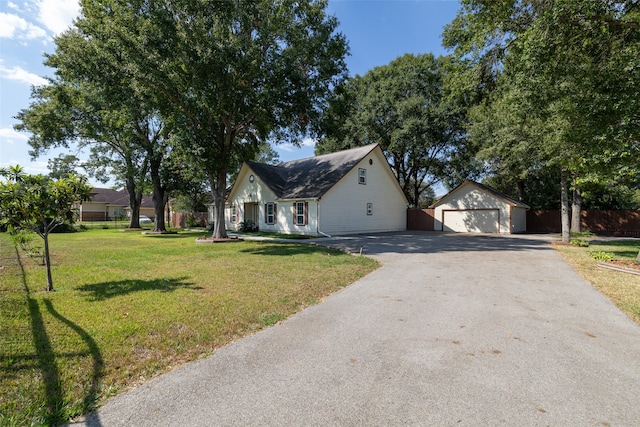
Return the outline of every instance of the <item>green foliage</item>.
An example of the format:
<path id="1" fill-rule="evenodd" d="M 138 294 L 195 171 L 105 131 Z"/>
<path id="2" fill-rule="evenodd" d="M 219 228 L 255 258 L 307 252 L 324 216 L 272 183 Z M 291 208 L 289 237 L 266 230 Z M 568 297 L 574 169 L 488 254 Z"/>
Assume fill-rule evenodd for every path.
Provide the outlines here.
<path id="1" fill-rule="evenodd" d="M 594 259 L 598 261 L 604 262 L 608 262 L 613 260 L 615 255 L 610 252 L 600 251 L 589 251 L 589 255 Z"/>
<path id="2" fill-rule="evenodd" d="M 76 175 L 69 175 L 65 178 L 54 180 L 42 175 L 26 175 L 22 173 L 22 167 L 14 166 L 0 172 L 8 180 L 0 182 L 0 222 L 6 225 L 10 232 L 19 232 L 23 230 L 28 230 L 39 235 L 44 240 L 44 254 L 47 273 L 47 290 L 53 290 L 53 282 L 51 277 L 48 238 L 51 232 L 64 224 L 73 223 L 77 214 L 75 203 L 90 199 L 91 187 L 87 185 L 84 178 Z"/>
<path id="3" fill-rule="evenodd" d="M 583 247 L 587 247 L 589 246 L 589 242 L 583 239 L 579 238 L 572 238 L 570 241 L 571 244 L 575 246 Z"/>
<path id="4" fill-rule="evenodd" d="M 7 234 L 0 234 L 0 258 L 3 268 L 0 277 L 0 373 L 0 426 L 61 425 L 95 409 L 110 397 L 193 360 L 202 359 L 226 344 L 283 319 L 353 282 L 378 267 L 374 260 L 312 245 L 266 243 L 245 241 L 228 244 L 196 245 L 193 239 L 205 233 L 182 233 L 169 236 L 146 236 L 136 233 L 95 229 L 87 232 L 51 236 L 57 249 L 57 293 L 36 292 L 45 273 L 42 268 L 17 257 Z"/>
<path id="5" fill-rule="evenodd" d="M 443 37 L 445 46 L 454 48 L 457 57 L 466 59 L 469 66 L 458 73 L 464 85 L 478 88 L 477 107 L 472 111 L 471 140 L 482 145 L 481 155 L 490 167 L 490 173 L 508 176 L 511 181 L 523 186 L 545 168 L 558 168 L 573 179 L 573 186 L 579 189 L 587 177 L 593 181 L 622 183 L 638 179 L 640 124 L 635 118 L 640 104 L 640 22 L 640 10 L 628 1 L 597 2 L 586 0 L 488 2 L 481 0 L 463 0 L 461 11 L 454 21 L 446 27 Z"/>
<path id="6" fill-rule="evenodd" d="M 375 143 L 379 143 L 396 175 L 411 206 L 420 206 L 422 194 L 435 184 L 443 183 L 450 187 L 458 184 L 473 171 L 474 148 L 468 144 L 463 125 L 465 117 L 464 104 L 450 97 L 445 82 L 449 69 L 453 66 L 449 58 L 443 57 L 436 58 L 430 54 L 417 55 L 405 54 L 387 65 L 377 67 L 362 76 L 355 76 L 338 87 L 320 124 L 320 132 L 325 137 L 317 144 L 317 153 L 324 153 Z"/>
<path id="7" fill-rule="evenodd" d="M 196 218 L 193 214 L 188 214 L 186 220 L 186 226 L 190 228 L 199 227 L 205 227 L 205 223 L 204 219 L 200 218 Z"/>
<path id="8" fill-rule="evenodd" d="M 83 13 L 76 23 L 80 36 L 93 42 L 105 58 L 105 63 L 125 72 L 127 87 L 142 96 L 171 127 L 171 146 L 190 168 L 201 169 L 211 185 L 217 212 L 215 237 L 224 237 L 224 198 L 227 187 L 227 175 L 246 159 L 254 156 L 261 142 L 271 139 L 299 141 L 309 130 L 309 125 L 316 120 L 332 88 L 347 73 L 344 59 L 347 49 L 344 37 L 336 31 L 338 24 L 336 18 L 326 15 L 327 1 L 262 0 L 251 2 L 240 0 L 218 1 L 164 0 L 146 2 L 115 0 L 105 4 L 101 0 L 82 1 Z"/>
<path id="9" fill-rule="evenodd" d="M 256 231 L 259 229 L 258 228 L 254 221 L 250 220 L 245 220 L 240 223 L 240 231 L 243 232 L 251 232 Z"/>

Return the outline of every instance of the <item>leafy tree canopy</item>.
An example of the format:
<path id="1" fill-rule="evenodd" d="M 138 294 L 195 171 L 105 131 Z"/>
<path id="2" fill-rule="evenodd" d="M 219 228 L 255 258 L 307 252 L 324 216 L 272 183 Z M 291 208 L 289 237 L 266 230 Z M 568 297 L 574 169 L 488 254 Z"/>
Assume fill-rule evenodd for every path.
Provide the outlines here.
<path id="1" fill-rule="evenodd" d="M 605 181 L 615 179 L 636 180 L 640 160 L 640 122 L 637 117 L 640 88 L 640 11 L 634 1 L 548 0 L 509 1 L 463 0 L 461 11 L 453 22 L 446 27 L 443 37 L 445 46 L 454 48 L 455 55 L 471 65 L 459 74 L 460 86 L 472 86 L 480 88 L 470 132 L 472 140 L 483 145 L 481 153 L 498 173 L 505 173 L 523 182 L 539 173 L 541 168 L 560 168 L 563 216 L 568 212 L 566 195 L 569 178 L 573 178 L 574 202 L 580 200 L 579 191 L 587 176 Z M 563 237 L 568 238 L 568 221 L 563 221 Z M 574 206 L 579 212 L 580 204 Z"/>
<path id="2" fill-rule="evenodd" d="M 53 283 L 51 275 L 48 236 L 55 228 L 67 223 L 72 223 L 76 217 L 77 211 L 75 204 L 90 198 L 91 194 L 91 187 L 86 184 L 84 178 L 71 174 L 66 177 L 55 180 L 42 175 L 24 175 L 20 166 L 14 166 L 8 169 L 1 169 L 0 173 L 6 180 L 0 181 L 0 222 L 8 227 L 9 231 L 29 230 L 39 235 L 44 241 L 45 260 L 47 271 L 47 290 L 53 290 Z"/>
<path id="3" fill-rule="evenodd" d="M 357 76 L 350 79 L 338 88 L 320 125 L 320 131 L 325 137 L 317 144 L 317 152 L 324 153 L 378 142 L 386 155 L 408 199 L 413 206 L 419 206 L 423 193 L 436 184 L 442 183 L 452 187 L 464 180 L 472 169 L 474 150 L 468 143 L 464 129 L 465 109 L 448 95 L 445 78 L 451 64 L 448 58 L 441 57 L 437 58 L 430 54 L 417 55 L 407 54 L 384 66 L 376 67 L 363 76 Z"/>
<path id="4" fill-rule="evenodd" d="M 347 73 L 344 59 L 347 49 L 344 37 L 336 33 L 337 19 L 325 15 L 326 1 L 263 0 L 249 2 L 242 0 L 217 1 L 161 0 L 152 2 L 115 0 L 106 1 L 86 0 L 82 2 L 82 16 L 75 22 L 80 34 L 100 46 L 100 52 L 107 57 L 106 64 L 121 63 L 132 89 L 141 93 L 155 106 L 171 128 L 174 148 L 205 172 L 215 193 L 217 219 L 214 236 L 224 238 L 224 200 L 228 172 L 248 153 L 254 155 L 261 141 L 301 138 L 317 118 L 331 89 Z"/>

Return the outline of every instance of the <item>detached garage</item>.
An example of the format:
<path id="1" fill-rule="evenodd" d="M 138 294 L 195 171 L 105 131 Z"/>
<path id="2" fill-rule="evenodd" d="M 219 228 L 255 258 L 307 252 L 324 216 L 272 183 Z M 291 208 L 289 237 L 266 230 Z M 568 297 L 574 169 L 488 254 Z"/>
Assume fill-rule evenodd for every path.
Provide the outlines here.
<path id="1" fill-rule="evenodd" d="M 434 210 L 434 230 L 439 231 L 466 232 L 477 233 L 497 233 L 501 234 L 522 233 L 526 232 L 526 211 L 530 208 L 525 204 L 517 201 L 494 189 L 473 181 L 467 180 L 444 196 L 431 206 Z"/>

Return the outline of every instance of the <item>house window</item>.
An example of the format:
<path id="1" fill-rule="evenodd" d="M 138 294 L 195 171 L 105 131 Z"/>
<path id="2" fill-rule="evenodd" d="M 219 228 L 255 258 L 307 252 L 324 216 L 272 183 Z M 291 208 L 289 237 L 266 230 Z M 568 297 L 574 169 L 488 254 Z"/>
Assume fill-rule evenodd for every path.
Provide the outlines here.
<path id="1" fill-rule="evenodd" d="M 360 168 L 358 171 L 358 183 L 364 185 L 366 185 L 366 169 Z"/>
<path id="2" fill-rule="evenodd" d="M 266 224 L 271 224 L 271 225 L 276 223 L 276 207 L 275 203 L 270 202 L 272 203 L 266 203 L 265 206 L 265 220 Z"/>
<path id="3" fill-rule="evenodd" d="M 235 205 L 231 205 L 231 223 L 236 223 L 237 221 L 237 206 Z"/>
<path id="4" fill-rule="evenodd" d="M 367 203 L 367 215 L 373 215 L 373 203 Z"/>
<path id="5" fill-rule="evenodd" d="M 308 202 L 294 202 L 294 213 L 293 217 L 294 221 L 294 225 L 298 225 L 302 226 L 307 224 L 307 210 Z"/>

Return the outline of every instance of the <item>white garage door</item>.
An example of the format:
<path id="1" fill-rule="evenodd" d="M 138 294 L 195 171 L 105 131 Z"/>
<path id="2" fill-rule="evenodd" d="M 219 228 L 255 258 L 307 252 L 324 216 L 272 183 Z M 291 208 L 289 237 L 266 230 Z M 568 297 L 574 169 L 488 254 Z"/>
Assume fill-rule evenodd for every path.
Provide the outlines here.
<path id="1" fill-rule="evenodd" d="M 459 210 L 443 211 L 443 231 L 463 232 L 499 233 L 499 209 L 482 209 L 480 210 Z"/>

